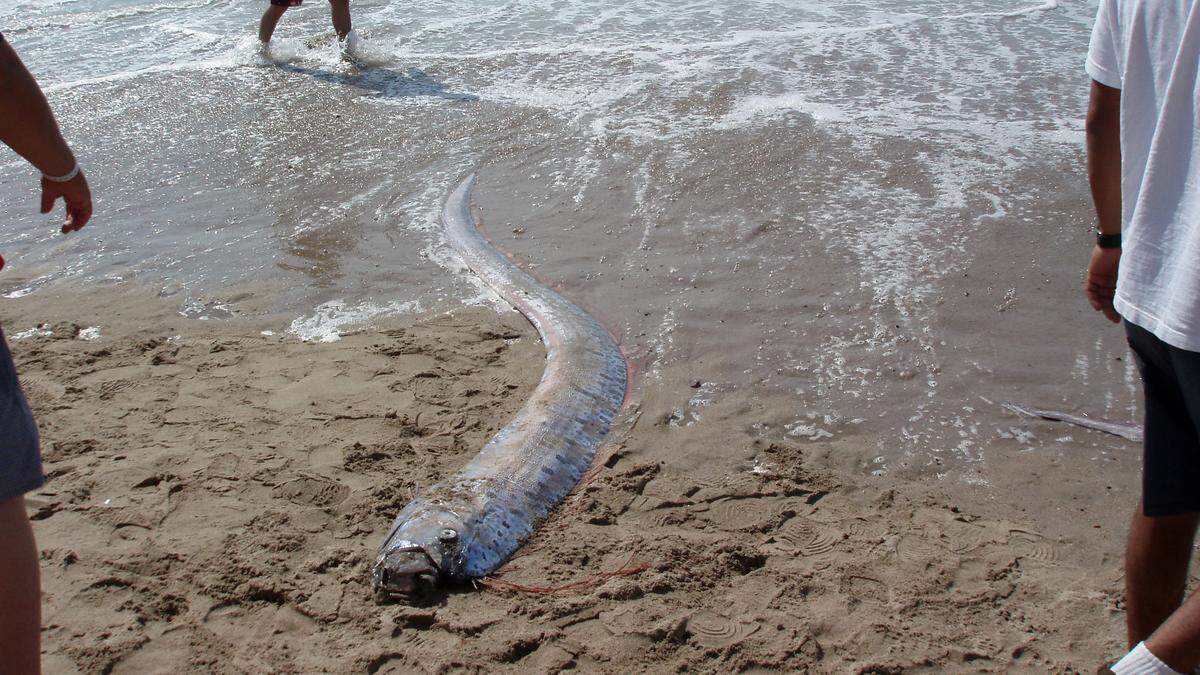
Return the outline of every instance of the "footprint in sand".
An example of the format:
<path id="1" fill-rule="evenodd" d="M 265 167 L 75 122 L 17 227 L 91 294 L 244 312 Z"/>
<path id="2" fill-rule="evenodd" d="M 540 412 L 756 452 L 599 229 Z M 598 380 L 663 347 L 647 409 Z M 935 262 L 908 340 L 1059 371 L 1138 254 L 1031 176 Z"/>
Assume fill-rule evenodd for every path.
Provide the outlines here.
<path id="1" fill-rule="evenodd" d="M 724 499 L 740 497 L 748 497 L 759 493 L 763 482 L 761 477 L 747 472 L 739 472 L 729 475 L 694 479 L 694 484 L 698 489 L 691 496 L 693 500 L 703 502 L 713 502 Z"/>
<path id="2" fill-rule="evenodd" d="M 1021 529 L 1011 529 L 1009 533 L 1008 542 L 1022 557 L 1049 564 L 1056 564 L 1059 560 L 1059 553 L 1057 547 L 1050 541 L 1041 535 Z"/>
<path id="3" fill-rule="evenodd" d="M 428 629 L 404 630 L 397 638 L 405 644 L 404 651 L 409 654 L 426 657 L 431 657 L 436 655 L 448 653 L 457 646 L 457 639 L 442 630 Z"/>
<path id="4" fill-rule="evenodd" d="M 406 654 L 391 652 L 377 655 L 366 660 L 363 672 L 384 674 L 399 673 L 420 672 L 423 668 L 422 660 L 413 658 Z"/>
<path id="5" fill-rule="evenodd" d="M 885 601 L 888 595 L 887 585 L 880 579 L 859 574 L 853 574 L 843 577 L 842 584 L 842 592 L 859 601 Z"/>
<path id="6" fill-rule="evenodd" d="M 688 618 L 687 623 L 687 632 L 702 646 L 709 648 L 719 648 L 726 647 L 739 643 L 757 632 L 760 627 L 758 623 L 745 621 L 735 621 L 711 611 L 700 611 Z"/>
<path id="7" fill-rule="evenodd" d="M 939 547 L 921 535 L 913 534 L 904 534 L 896 543 L 896 552 L 901 561 L 924 563 L 935 557 L 940 557 Z"/>
<path id="8" fill-rule="evenodd" d="M 958 521 L 953 521 L 942 528 L 940 532 L 943 546 L 957 554 L 964 554 L 981 547 L 984 533 L 983 529 L 977 526 Z"/>
<path id="9" fill-rule="evenodd" d="M 774 517 L 774 509 L 765 509 L 761 500 L 755 499 L 739 499 L 731 498 L 721 500 L 712 504 L 707 514 L 715 526 L 726 531 L 735 531 L 762 526 Z"/>
<path id="10" fill-rule="evenodd" d="M 677 527 L 682 525 L 693 519 L 693 516 L 684 509 L 676 508 L 658 508 L 650 513 L 649 520 L 652 525 L 657 528 L 662 528 Z"/>
<path id="11" fill-rule="evenodd" d="M 838 523 L 838 527 L 850 537 L 863 537 L 867 532 L 867 524 L 865 520 L 857 518 L 851 518 Z"/>
<path id="12" fill-rule="evenodd" d="M 46 377 L 34 375 L 23 375 L 20 380 L 29 404 L 36 409 L 44 409 L 49 408 L 60 400 L 65 394 L 65 387 Z"/>
<path id="13" fill-rule="evenodd" d="M 640 616 L 640 611 L 628 606 L 621 606 L 614 609 L 601 612 L 598 616 L 599 621 L 613 633 L 618 635 L 636 632 L 640 628 L 644 626 L 646 622 L 645 617 Z"/>
<path id="14" fill-rule="evenodd" d="M 820 530 L 800 546 L 798 550 L 798 554 L 808 557 L 815 557 L 824 555 L 831 552 L 843 539 L 842 535 L 832 530 Z"/>
<path id="15" fill-rule="evenodd" d="M 128 379 L 116 379 L 102 382 L 95 387 L 97 397 L 101 400 L 110 400 L 122 392 L 135 386 L 135 382 Z"/>
<path id="16" fill-rule="evenodd" d="M 837 528 L 826 526 L 800 518 L 793 518 L 786 523 L 773 538 L 769 547 L 782 554 L 814 559 L 831 564 L 832 560 L 824 560 L 845 538 L 844 534 Z"/>
<path id="17" fill-rule="evenodd" d="M 147 540 L 154 534 L 154 530 L 144 525 L 127 523 L 116 526 L 113 530 L 110 536 L 109 545 L 113 544 L 115 539 L 128 542 L 139 542 Z"/>
<path id="18" fill-rule="evenodd" d="M 763 528 L 785 520 L 794 519 L 799 513 L 805 513 L 809 510 L 807 502 L 800 498 L 763 497 L 759 498 L 730 498 L 719 500 L 711 505 L 708 512 L 708 518 L 719 528 L 730 531 Z"/>
<path id="19" fill-rule="evenodd" d="M 773 503 L 771 509 L 773 516 L 781 521 L 793 518 L 811 511 L 811 508 L 806 500 L 802 498 L 791 497 L 779 499 Z"/>
<path id="20" fill-rule="evenodd" d="M 989 658 L 993 658 L 999 654 L 1004 648 L 1004 643 L 1000 640 L 994 637 L 988 636 L 979 636 L 970 643 L 970 648 L 965 651 Z"/>
<path id="21" fill-rule="evenodd" d="M 201 623 L 208 624 L 219 624 L 223 623 L 232 624 L 236 624 L 236 620 L 244 616 L 248 611 L 245 607 L 233 602 L 222 602 L 214 605 L 205 612 Z"/>
<path id="22" fill-rule="evenodd" d="M 240 466 L 241 460 L 238 455 L 231 453 L 221 453 L 213 458 L 206 470 L 207 476 L 229 480 L 237 481 L 241 477 Z"/>
<path id="23" fill-rule="evenodd" d="M 276 486 L 272 492 L 273 497 L 285 499 L 294 503 L 319 507 L 329 507 L 340 503 L 348 497 L 350 491 L 348 487 L 334 481 L 313 476 L 301 476 Z"/>

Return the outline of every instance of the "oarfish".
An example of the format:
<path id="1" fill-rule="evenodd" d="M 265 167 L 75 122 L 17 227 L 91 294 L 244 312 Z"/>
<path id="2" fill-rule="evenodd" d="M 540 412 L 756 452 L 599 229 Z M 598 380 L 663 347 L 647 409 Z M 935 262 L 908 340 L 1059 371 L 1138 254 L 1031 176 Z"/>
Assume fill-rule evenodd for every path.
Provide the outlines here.
<path id="1" fill-rule="evenodd" d="M 1143 430 L 1140 425 L 1111 422 L 1063 412 L 1044 410 L 1031 408 L 1012 403 L 1003 403 L 1004 407 L 1018 414 L 1054 421 L 1059 421 L 1094 430 L 1122 437 L 1135 441 L 1141 441 L 1143 437 Z"/>
<path id="2" fill-rule="evenodd" d="M 537 328 L 546 349 L 545 367 L 541 380 L 526 403 L 459 473 L 420 492 L 397 516 L 380 548 L 372 574 L 377 599 L 420 595 L 441 585 L 485 576 L 498 567 L 530 536 L 536 526 L 562 501 L 584 475 L 623 404 L 627 385 L 627 363 L 612 336 L 593 317 L 531 277 L 494 248 L 478 231 L 470 209 L 470 194 L 476 178 L 471 174 L 448 196 L 442 213 L 445 236 L 474 273 L 521 312 Z"/>

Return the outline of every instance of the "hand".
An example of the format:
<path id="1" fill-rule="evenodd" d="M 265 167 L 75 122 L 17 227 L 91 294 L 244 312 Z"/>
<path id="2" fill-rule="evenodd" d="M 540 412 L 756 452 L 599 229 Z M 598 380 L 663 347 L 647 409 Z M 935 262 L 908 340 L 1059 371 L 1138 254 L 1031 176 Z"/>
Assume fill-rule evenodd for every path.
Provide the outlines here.
<path id="1" fill-rule="evenodd" d="M 1093 251 L 1085 282 L 1085 293 L 1093 309 L 1102 312 L 1106 318 L 1115 323 L 1119 323 L 1121 318 L 1115 309 L 1113 303 L 1117 281 L 1119 263 L 1121 254 L 1121 248 L 1103 248 L 1096 246 Z"/>
<path id="2" fill-rule="evenodd" d="M 52 211 L 55 203 L 60 196 L 63 200 L 66 208 L 66 216 L 61 230 L 64 234 L 81 229 L 91 217 L 93 208 L 89 185 L 84 174 L 81 172 L 71 180 L 63 183 L 50 181 L 43 177 L 41 181 L 42 194 L 41 199 L 41 213 L 46 214 Z"/>

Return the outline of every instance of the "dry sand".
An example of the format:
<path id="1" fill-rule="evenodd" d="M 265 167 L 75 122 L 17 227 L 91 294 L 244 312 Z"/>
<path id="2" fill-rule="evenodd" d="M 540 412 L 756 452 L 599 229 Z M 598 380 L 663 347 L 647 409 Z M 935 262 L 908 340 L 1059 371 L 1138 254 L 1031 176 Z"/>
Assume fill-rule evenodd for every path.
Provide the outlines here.
<path id="1" fill-rule="evenodd" d="M 28 499 L 43 562 L 45 667 L 48 672 L 390 672 L 519 671 L 696 672 L 811 670 L 816 672 L 985 671 L 1091 671 L 1121 648 L 1119 552 L 1123 523 L 1106 522 L 1102 531 L 1081 520 L 1071 536 L 1042 534 L 1037 512 L 1008 520 L 967 498 L 911 484 L 834 476 L 814 457 L 830 448 L 765 439 L 713 423 L 682 428 L 636 395 L 591 475 L 501 574 L 476 588 L 457 589 L 426 607 L 376 606 L 370 596 L 369 565 L 390 520 L 417 488 L 457 469 L 520 406 L 540 375 L 543 355 L 535 333 L 519 316 L 475 308 L 388 324 L 323 345 L 259 333 L 265 325 L 251 320 L 197 321 L 179 317 L 156 299 L 127 290 L 75 296 L 49 291 L 6 303 L 5 326 L 10 335 L 46 320 L 54 332 L 12 341 L 12 348 L 42 429 L 47 485 Z M 744 458 L 734 474 L 694 461 L 715 450 Z M 100 325 L 99 339 L 80 340 L 78 326 Z"/>

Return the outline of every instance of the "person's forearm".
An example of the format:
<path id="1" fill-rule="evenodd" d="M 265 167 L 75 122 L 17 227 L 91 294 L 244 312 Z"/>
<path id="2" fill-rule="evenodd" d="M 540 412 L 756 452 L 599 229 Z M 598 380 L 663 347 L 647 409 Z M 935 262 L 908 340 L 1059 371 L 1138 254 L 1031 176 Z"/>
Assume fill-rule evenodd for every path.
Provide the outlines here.
<path id="1" fill-rule="evenodd" d="M 1120 90 L 1108 88 L 1093 81 L 1086 126 L 1087 150 L 1087 167 L 1092 196 L 1097 213 L 1100 231 L 1106 234 L 1116 234 L 1121 232 L 1122 217 L 1121 192 L 1120 103 Z"/>
<path id="2" fill-rule="evenodd" d="M 0 39 L 0 140 L 46 175 L 61 176 L 70 173 L 77 162 L 73 153 L 62 136 L 54 116 L 38 84 L 6 40 Z"/>

